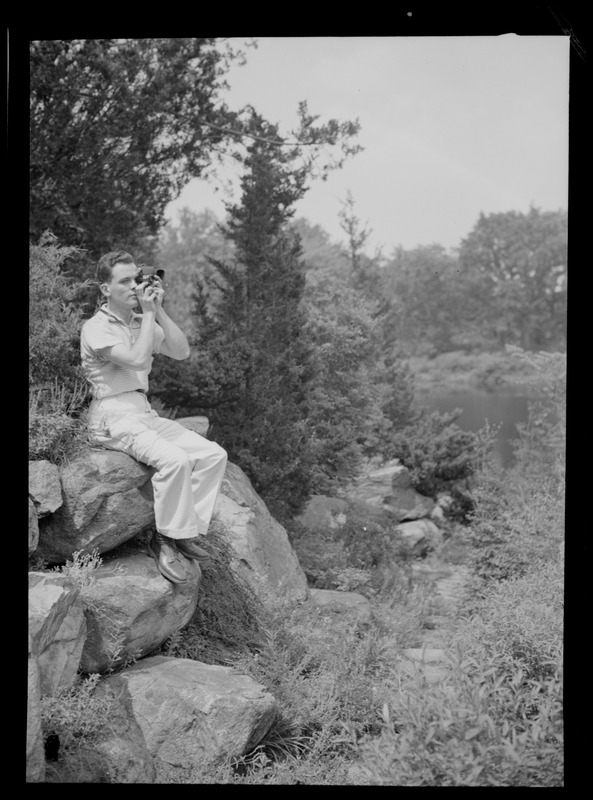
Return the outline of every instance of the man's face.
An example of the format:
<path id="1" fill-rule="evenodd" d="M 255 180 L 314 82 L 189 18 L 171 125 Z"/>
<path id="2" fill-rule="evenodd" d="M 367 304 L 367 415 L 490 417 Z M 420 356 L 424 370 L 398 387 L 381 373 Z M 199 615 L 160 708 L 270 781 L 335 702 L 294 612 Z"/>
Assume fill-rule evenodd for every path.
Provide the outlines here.
<path id="1" fill-rule="evenodd" d="M 112 269 L 112 276 L 110 282 L 102 285 L 105 294 L 109 299 L 112 305 L 130 309 L 136 307 L 138 300 L 136 293 L 137 284 L 135 278 L 138 269 L 134 263 L 116 263 Z"/>

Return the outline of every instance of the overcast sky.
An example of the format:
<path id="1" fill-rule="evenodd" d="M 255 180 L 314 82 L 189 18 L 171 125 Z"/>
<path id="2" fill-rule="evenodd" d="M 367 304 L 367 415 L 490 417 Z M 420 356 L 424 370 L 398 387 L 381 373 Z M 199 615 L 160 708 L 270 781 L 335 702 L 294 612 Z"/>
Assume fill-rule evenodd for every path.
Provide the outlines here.
<path id="1" fill-rule="evenodd" d="M 479 214 L 512 211 L 527 212 L 531 203 L 544 211 L 568 208 L 568 143 L 569 39 L 565 36 L 504 36 L 365 37 L 270 37 L 258 39 L 258 50 L 248 50 L 246 66 L 233 68 L 228 78 L 231 88 L 226 102 L 235 109 L 249 102 L 284 134 L 297 125 L 297 102 L 307 100 L 309 112 L 320 116 L 319 123 L 334 118 L 343 121 L 358 118 L 362 130 L 357 140 L 365 149 L 323 182 L 316 182 L 296 208 L 296 214 L 324 227 L 333 241 L 344 241 L 338 214 L 349 191 L 353 197 L 358 218 L 371 230 L 368 253 L 380 248 L 387 257 L 398 244 L 408 249 L 437 242 L 447 248 L 456 247 L 477 222 Z M 222 218 L 224 214 L 221 198 L 205 181 L 192 181 L 167 211 L 170 218 L 181 205 L 199 211 L 209 208 Z"/>

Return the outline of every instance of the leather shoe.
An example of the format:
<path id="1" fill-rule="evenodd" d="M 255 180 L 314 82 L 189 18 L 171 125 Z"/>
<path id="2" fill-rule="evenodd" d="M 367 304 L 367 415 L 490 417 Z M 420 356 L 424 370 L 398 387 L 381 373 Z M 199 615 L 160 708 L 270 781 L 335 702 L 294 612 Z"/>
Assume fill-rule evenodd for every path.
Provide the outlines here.
<path id="1" fill-rule="evenodd" d="M 203 562 L 210 559 L 210 555 L 204 550 L 197 545 L 197 539 L 182 539 L 176 540 L 177 549 L 182 554 L 188 558 L 193 559 L 199 562 Z"/>
<path id="2" fill-rule="evenodd" d="M 179 555 L 175 546 L 175 541 L 157 532 L 156 531 L 147 546 L 149 552 L 154 559 L 158 569 L 163 576 L 174 583 L 182 583 L 187 581 L 188 577 L 185 571 L 182 560 Z"/>

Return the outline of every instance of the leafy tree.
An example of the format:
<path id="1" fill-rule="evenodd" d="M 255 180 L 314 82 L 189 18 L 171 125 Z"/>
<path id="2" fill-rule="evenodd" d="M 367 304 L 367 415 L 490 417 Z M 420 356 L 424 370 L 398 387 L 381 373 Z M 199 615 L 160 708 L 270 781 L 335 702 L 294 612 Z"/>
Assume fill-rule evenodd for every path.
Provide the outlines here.
<path id="1" fill-rule="evenodd" d="M 138 248 L 146 235 L 154 235 L 163 220 L 163 210 L 191 175 L 199 175 L 209 163 L 211 149 L 224 137 L 207 123 L 229 121 L 227 112 L 214 112 L 223 84 L 222 77 L 230 61 L 239 55 L 229 50 L 222 54 L 212 39 L 85 39 L 32 41 L 30 47 L 30 76 L 31 94 L 30 137 L 31 235 L 48 228 L 62 241 L 99 252 L 125 242 L 131 248 Z"/>
<path id="2" fill-rule="evenodd" d="M 482 214 L 469 236 L 461 242 L 459 254 L 461 268 L 482 278 L 486 285 L 488 306 L 487 322 L 499 345 L 514 344 L 529 350 L 565 346 L 566 326 L 567 215 L 564 211 L 547 212 L 531 207 L 527 215 L 514 211 L 486 216 Z"/>
<path id="3" fill-rule="evenodd" d="M 384 269 L 386 292 L 392 301 L 385 323 L 388 337 L 401 341 L 407 352 L 415 355 L 441 353 L 460 348 L 464 349 L 486 344 L 481 328 L 481 318 L 486 309 L 484 281 L 480 276 L 463 271 L 456 256 L 439 245 L 435 244 L 406 251 L 399 247 Z"/>
<path id="4" fill-rule="evenodd" d="M 126 246 L 142 261 L 153 257 L 154 238 L 163 222 L 164 209 L 190 178 L 206 174 L 214 165 L 216 155 L 224 153 L 243 161 L 248 138 L 256 134 L 251 122 L 252 108 L 231 111 L 222 100 L 229 64 L 245 56 L 232 48 L 228 41 L 211 38 L 81 39 L 31 41 L 30 46 L 30 231 L 33 239 L 49 228 L 65 245 L 75 245 L 95 254 L 116 246 Z M 299 106 L 299 128 L 294 135 L 292 158 L 299 157 L 308 177 L 323 176 L 361 148 L 350 143 L 358 131 L 358 123 L 330 120 L 321 126 L 303 101 Z"/>

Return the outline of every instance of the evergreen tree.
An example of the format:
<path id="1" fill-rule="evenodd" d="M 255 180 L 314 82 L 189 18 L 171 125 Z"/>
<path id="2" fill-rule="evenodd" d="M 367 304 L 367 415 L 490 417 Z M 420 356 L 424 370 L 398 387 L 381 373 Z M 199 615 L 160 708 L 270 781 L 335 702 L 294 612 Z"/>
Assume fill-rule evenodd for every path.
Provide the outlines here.
<path id="1" fill-rule="evenodd" d="M 303 195 L 306 170 L 294 170 L 289 154 L 270 142 L 277 133 L 259 118 L 254 118 L 261 136 L 249 147 L 240 204 L 227 206 L 228 218 L 224 233 L 232 245 L 232 260 L 209 259 L 216 273 L 199 284 L 196 311 L 198 330 L 194 347 L 196 378 L 201 383 L 200 412 L 209 415 L 214 437 L 228 450 L 231 460 L 243 468 L 276 517 L 296 512 L 310 491 L 311 459 L 307 422 L 307 383 L 310 377 L 310 349 L 305 332 L 305 314 L 301 301 L 306 283 L 300 241 L 286 226 L 293 213 L 292 204 Z M 215 282 L 218 299 L 215 307 L 205 299 L 215 296 L 211 284 Z"/>

